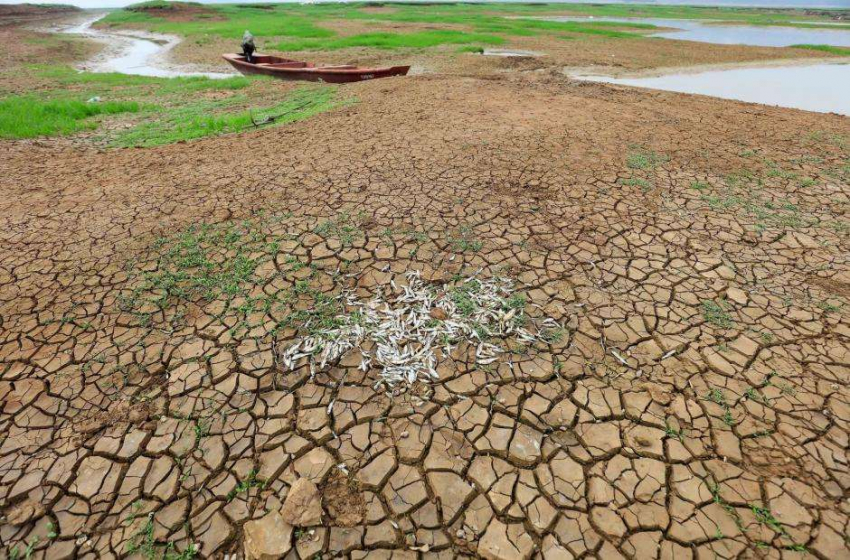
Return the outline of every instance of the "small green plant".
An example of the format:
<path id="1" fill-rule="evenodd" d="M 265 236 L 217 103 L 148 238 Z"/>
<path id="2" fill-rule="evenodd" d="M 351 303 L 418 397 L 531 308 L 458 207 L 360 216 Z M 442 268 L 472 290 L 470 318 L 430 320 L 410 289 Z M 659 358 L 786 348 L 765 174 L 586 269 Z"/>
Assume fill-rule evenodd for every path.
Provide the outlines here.
<path id="1" fill-rule="evenodd" d="M 524 310 L 526 306 L 527 302 L 526 297 L 522 294 L 514 294 L 506 300 L 505 305 L 506 308 L 512 310 Z"/>
<path id="2" fill-rule="evenodd" d="M 727 405 L 725 397 L 723 393 L 719 388 L 713 388 L 709 390 L 709 391 L 705 398 L 705 399 L 725 407 Z"/>
<path id="3" fill-rule="evenodd" d="M 817 301 L 817 306 L 824 311 L 825 314 L 834 313 L 840 311 L 842 305 L 837 305 L 827 300 Z"/>
<path id="4" fill-rule="evenodd" d="M 349 247 L 357 240 L 363 237 L 364 233 L 360 228 L 359 220 L 347 213 L 343 213 L 335 218 L 320 223 L 314 230 L 315 233 L 324 237 L 338 240 L 344 247 Z"/>
<path id="5" fill-rule="evenodd" d="M 470 316 L 475 312 L 476 308 L 475 302 L 470 296 L 471 291 L 476 289 L 476 285 L 470 282 L 457 287 L 450 292 L 450 296 L 455 305 L 457 306 L 458 312 L 465 316 Z"/>
<path id="6" fill-rule="evenodd" d="M 210 432 L 211 422 L 206 419 L 198 419 L 194 425 L 193 429 L 195 436 L 195 442 L 196 446 L 200 443 L 203 438 L 207 436 Z"/>
<path id="7" fill-rule="evenodd" d="M 178 551 L 174 542 L 170 541 L 163 543 L 158 542 L 154 536 L 154 513 L 150 512 L 147 517 L 146 521 L 130 538 L 125 546 L 125 550 L 128 555 L 139 555 L 147 560 L 193 560 L 199 552 L 197 545 L 189 544 L 183 551 Z"/>
<path id="8" fill-rule="evenodd" d="M 450 238 L 450 242 L 455 250 L 462 253 L 465 252 L 479 252 L 483 247 L 483 241 L 480 240 L 474 237 L 474 233 L 471 227 L 464 225 L 459 228 L 459 235 L 455 237 Z"/>
<path id="9" fill-rule="evenodd" d="M 732 517 L 735 522 L 737 527 L 742 529 L 743 525 L 742 521 L 737 511 L 729 503 L 725 501 L 721 495 L 719 485 L 713 480 L 707 480 L 706 483 L 712 495 L 714 503 L 718 505 L 728 514 Z"/>
<path id="10" fill-rule="evenodd" d="M 32 538 L 23 550 L 23 551 L 20 550 L 19 545 L 16 545 L 12 548 L 8 550 L 8 560 L 20 560 L 21 558 L 28 560 L 33 557 L 34 549 L 38 542 L 38 537 L 32 537 Z"/>
<path id="11" fill-rule="evenodd" d="M 709 323 L 720 328 L 730 328 L 734 325 L 732 318 L 728 311 L 729 307 L 729 303 L 723 299 L 715 301 L 711 300 L 702 300 L 702 311 L 704 319 Z"/>
<path id="12" fill-rule="evenodd" d="M 701 192 L 709 189 L 710 185 L 704 182 L 697 181 L 693 181 L 690 185 L 690 188 Z"/>
<path id="13" fill-rule="evenodd" d="M 769 402 L 766 396 L 763 395 L 759 390 L 754 387 L 750 387 L 746 390 L 745 394 L 748 399 L 753 401 L 758 402 L 765 404 Z"/>
<path id="14" fill-rule="evenodd" d="M 705 399 L 722 407 L 723 411 L 722 419 L 725 424 L 731 427 L 736 424 L 730 407 L 723 392 L 717 388 L 711 388 L 705 397 Z"/>
<path id="15" fill-rule="evenodd" d="M 669 157 L 665 155 L 657 153 L 651 150 L 646 150 L 638 148 L 634 148 L 627 156 L 626 163 L 629 168 L 633 169 L 650 170 L 668 161 Z"/>
<path id="16" fill-rule="evenodd" d="M 636 186 L 641 187 L 641 189 L 645 191 L 650 189 L 653 186 L 650 182 L 644 179 L 632 177 L 633 178 L 622 179 L 619 183 L 625 186 Z"/>
<path id="17" fill-rule="evenodd" d="M 548 344 L 556 344 L 562 340 L 566 332 L 563 328 L 552 328 L 550 329 L 544 329 L 540 334 L 541 339 Z"/>
<path id="18" fill-rule="evenodd" d="M 760 506 L 750 505 L 751 509 L 756 518 L 757 522 L 767 526 L 779 533 L 784 533 L 785 530 L 781 523 L 773 516 L 769 509 Z"/>
<path id="19" fill-rule="evenodd" d="M 679 440 L 680 442 L 684 442 L 684 436 L 683 431 L 677 429 L 669 423 L 670 422 L 665 421 L 665 433 L 668 437 Z"/>
<path id="20" fill-rule="evenodd" d="M 751 510 L 754 515 L 756 520 L 759 524 L 764 525 L 788 540 L 793 540 L 785 527 L 772 513 L 768 508 L 759 505 L 751 504 L 750 506 Z M 806 545 L 792 542 L 792 544 L 781 546 L 781 549 L 807 553 Z"/>
<path id="21" fill-rule="evenodd" d="M 787 383 L 780 383 L 776 385 L 780 390 L 781 394 L 788 396 L 792 396 L 796 395 L 797 391 L 794 387 Z"/>
<path id="22" fill-rule="evenodd" d="M 236 498 L 239 494 L 248 492 L 252 488 L 258 488 L 262 489 L 265 485 L 265 482 L 257 478 L 258 471 L 254 470 L 251 470 L 246 479 L 239 481 L 237 485 L 227 494 L 227 501 L 229 502 Z"/>

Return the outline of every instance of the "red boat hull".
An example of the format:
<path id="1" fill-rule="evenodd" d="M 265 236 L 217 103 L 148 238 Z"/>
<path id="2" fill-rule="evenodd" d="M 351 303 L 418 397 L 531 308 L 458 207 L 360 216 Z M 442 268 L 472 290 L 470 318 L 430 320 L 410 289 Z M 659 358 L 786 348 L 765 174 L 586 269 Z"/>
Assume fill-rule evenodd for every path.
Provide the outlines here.
<path id="1" fill-rule="evenodd" d="M 245 75 L 265 75 L 285 80 L 325 82 L 332 83 L 346 83 L 395 76 L 405 76 L 409 70 L 410 66 L 399 66 L 380 68 L 366 68 L 351 66 L 316 66 L 312 64 L 270 55 L 255 55 L 252 63 L 247 62 L 242 54 L 226 54 L 222 57 L 241 73 Z"/>

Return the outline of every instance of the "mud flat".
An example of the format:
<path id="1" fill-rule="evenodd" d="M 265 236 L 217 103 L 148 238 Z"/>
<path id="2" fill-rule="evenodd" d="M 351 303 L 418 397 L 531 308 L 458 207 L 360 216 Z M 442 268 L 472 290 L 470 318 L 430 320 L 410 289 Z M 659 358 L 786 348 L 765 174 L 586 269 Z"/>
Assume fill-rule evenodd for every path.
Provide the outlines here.
<path id="1" fill-rule="evenodd" d="M 443 61 L 450 71 L 350 84 L 340 90 L 358 100 L 283 126 L 144 148 L 108 149 L 51 137 L 0 142 L 0 547 L 9 557 L 242 557 L 246 549 L 273 557 L 383 559 L 720 558 L 847 558 L 850 340 L 850 133 L 844 116 L 569 79 L 561 70 L 571 60 L 618 69 L 680 64 L 697 50 L 734 55 L 764 50 L 636 38 L 535 37 L 522 47 L 548 53 L 538 60 L 473 56 L 451 47 L 415 53 Z M 389 376 L 419 358 L 435 376 Z M 36 95 L 40 82 L 21 67 L 1 74 L 5 83 L 29 79 Z M 265 18 L 269 8 L 230 8 L 237 16 Z M 334 57 L 388 57 L 377 51 L 335 51 Z M 218 103 L 235 92 L 202 91 L 204 102 Z M 297 14 L 313 18 L 316 6 L 296 6 Z"/>

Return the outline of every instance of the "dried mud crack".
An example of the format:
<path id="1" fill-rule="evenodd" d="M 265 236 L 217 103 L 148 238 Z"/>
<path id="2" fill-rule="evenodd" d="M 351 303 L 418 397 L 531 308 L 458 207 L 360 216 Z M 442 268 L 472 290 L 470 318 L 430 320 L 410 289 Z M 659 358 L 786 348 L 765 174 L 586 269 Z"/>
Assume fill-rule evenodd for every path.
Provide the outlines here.
<path id="1" fill-rule="evenodd" d="M 0 179 L 0 542 L 8 557 L 217 557 L 243 553 L 247 523 L 274 525 L 293 484 L 307 478 L 321 496 L 321 523 L 294 528 L 287 557 L 686 558 L 848 557 L 848 374 L 850 370 L 847 119 L 702 98 L 576 83 L 554 74 L 503 77 L 431 76 L 352 85 L 359 103 L 286 127 L 157 148 L 99 151 L 55 141 L 3 142 Z M 557 335 L 509 347 L 484 364 L 472 343 L 459 343 L 425 376 L 394 391 L 375 387 L 380 371 L 349 351 L 312 372 L 304 360 L 283 368 L 279 354 L 302 336 L 338 329 L 343 292 L 365 301 L 405 285 L 412 270 L 430 285 L 449 290 L 464 278 L 511 278 L 530 322 L 550 318 L 561 326 Z"/>

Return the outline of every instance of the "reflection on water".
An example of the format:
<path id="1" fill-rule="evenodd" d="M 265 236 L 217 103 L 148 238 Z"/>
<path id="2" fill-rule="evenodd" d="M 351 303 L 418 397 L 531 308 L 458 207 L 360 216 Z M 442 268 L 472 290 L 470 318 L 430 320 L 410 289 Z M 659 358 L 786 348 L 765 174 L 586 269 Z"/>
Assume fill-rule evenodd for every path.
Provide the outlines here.
<path id="1" fill-rule="evenodd" d="M 603 18 L 573 17 L 561 17 L 541 18 L 554 21 L 604 21 L 646 23 L 674 30 L 662 31 L 649 35 L 655 37 L 719 44 L 731 44 L 782 47 L 800 44 L 816 44 L 836 46 L 850 46 L 850 29 L 824 29 L 766 26 L 717 24 L 704 20 L 663 19 L 653 18 Z"/>
<path id="2" fill-rule="evenodd" d="M 100 14 L 79 24 L 59 29 L 61 33 L 82 35 L 107 45 L 106 49 L 83 65 L 82 69 L 93 72 L 113 72 L 154 77 L 170 77 L 203 76 L 214 78 L 227 78 L 235 76 L 230 73 L 208 72 L 198 72 L 164 64 L 165 54 L 181 41 L 178 37 L 151 34 L 139 31 L 132 32 L 99 30 L 91 27 L 106 14 Z"/>
<path id="3" fill-rule="evenodd" d="M 672 74 L 654 77 L 638 78 L 614 78 L 602 76 L 574 76 L 579 79 L 687 93 L 700 94 L 729 99 L 794 108 L 818 112 L 832 112 L 850 116 L 850 64 L 813 64 L 815 65 L 753 68 L 742 68 L 691 73 Z"/>

